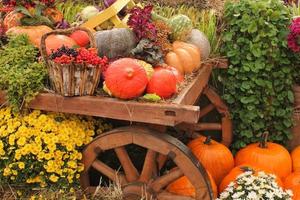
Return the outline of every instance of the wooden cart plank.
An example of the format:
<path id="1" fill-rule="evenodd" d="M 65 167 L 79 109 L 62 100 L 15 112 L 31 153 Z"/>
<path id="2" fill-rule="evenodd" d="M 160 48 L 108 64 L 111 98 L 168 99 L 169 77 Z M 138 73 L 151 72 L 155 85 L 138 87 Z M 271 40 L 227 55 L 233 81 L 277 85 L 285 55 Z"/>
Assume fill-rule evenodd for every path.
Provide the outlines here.
<path id="1" fill-rule="evenodd" d="M 210 75 L 213 67 L 212 64 L 203 64 L 196 77 L 192 82 L 193 83 L 189 84 L 186 88 L 184 88 L 173 102 L 173 103 L 185 105 L 194 105 L 197 100 L 200 96 L 203 90 L 207 84 L 209 80 Z"/>
<path id="2" fill-rule="evenodd" d="M 35 109 L 58 112 L 80 114 L 94 116 L 138 122 L 174 126 L 179 122 L 197 123 L 200 115 L 200 108 L 197 106 L 191 106 L 163 103 L 145 103 L 130 101 L 123 101 L 116 99 L 107 97 L 95 96 L 71 97 L 64 97 L 59 95 L 48 93 L 40 93 L 29 105 L 30 108 Z M 5 102 L 3 91 L 0 95 L 0 104 Z"/>

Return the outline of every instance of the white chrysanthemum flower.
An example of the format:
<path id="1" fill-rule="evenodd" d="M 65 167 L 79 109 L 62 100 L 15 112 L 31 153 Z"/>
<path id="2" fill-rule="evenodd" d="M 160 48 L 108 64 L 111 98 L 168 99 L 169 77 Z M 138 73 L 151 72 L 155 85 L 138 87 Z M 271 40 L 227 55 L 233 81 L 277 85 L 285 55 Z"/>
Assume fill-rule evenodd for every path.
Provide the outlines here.
<path id="1" fill-rule="evenodd" d="M 250 172 L 246 172 L 237 177 L 235 183 L 231 182 L 229 185 L 220 196 L 219 200 L 239 200 L 243 199 L 252 200 L 263 200 L 267 199 L 286 200 L 292 200 L 292 191 L 285 191 L 281 188 L 280 188 L 276 182 L 276 177 L 273 175 L 269 175 L 261 171 L 257 176 Z"/>

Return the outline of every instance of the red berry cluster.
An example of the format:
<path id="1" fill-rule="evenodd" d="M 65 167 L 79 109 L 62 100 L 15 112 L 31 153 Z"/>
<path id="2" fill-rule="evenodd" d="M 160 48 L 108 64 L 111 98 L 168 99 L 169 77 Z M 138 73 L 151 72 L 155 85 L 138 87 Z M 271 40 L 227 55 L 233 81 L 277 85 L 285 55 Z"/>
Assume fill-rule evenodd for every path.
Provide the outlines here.
<path id="1" fill-rule="evenodd" d="M 76 63 L 80 63 L 80 64 L 84 63 L 88 64 L 92 66 L 100 66 L 98 65 L 104 66 L 108 65 L 108 61 L 107 57 L 100 58 L 97 54 L 97 50 L 94 48 L 85 49 L 87 48 L 81 48 L 75 49 L 62 46 L 62 47 L 53 52 L 50 56 L 50 59 L 59 64 L 69 64 L 73 62 Z"/>
<path id="2" fill-rule="evenodd" d="M 80 48 L 76 51 L 78 52 L 78 56 L 76 58 L 76 62 L 79 63 L 85 63 L 93 65 L 102 65 L 106 64 L 107 61 L 108 63 L 108 59 L 105 57 L 101 59 L 97 54 L 97 50 L 94 48 L 90 48 L 88 49 L 84 48 Z"/>

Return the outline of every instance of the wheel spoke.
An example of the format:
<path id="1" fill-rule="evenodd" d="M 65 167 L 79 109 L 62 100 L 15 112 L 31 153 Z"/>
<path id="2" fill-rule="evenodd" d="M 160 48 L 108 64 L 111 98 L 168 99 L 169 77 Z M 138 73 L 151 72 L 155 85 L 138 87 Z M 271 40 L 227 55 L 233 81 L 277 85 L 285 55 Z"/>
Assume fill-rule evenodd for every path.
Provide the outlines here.
<path id="1" fill-rule="evenodd" d="M 183 176 L 183 172 L 178 168 L 175 169 L 167 174 L 164 175 L 155 180 L 151 185 L 152 189 L 156 192 L 158 192 L 168 185 L 182 176 Z"/>
<path id="2" fill-rule="evenodd" d="M 196 131 L 211 130 L 222 130 L 222 125 L 219 123 L 199 123 L 195 125 L 195 129 Z"/>
<path id="3" fill-rule="evenodd" d="M 194 198 L 187 196 L 183 196 L 170 193 L 166 192 L 163 192 L 159 194 L 158 193 L 157 200 L 195 200 Z"/>
<path id="4" fill-rule="evenodd" d="M 132 162 L 125 148 L 126 147 L 119 147 L 114 149 L 119 160 L 124 170 L 127 181 L 130 182 L 137 180 L 139 176 L 139 174 L 136 168 Z"/>
<path id="5" fill-rule="evenodd" d="M 118 174 L 118 172 L 114 170 L 110 167 L 108 166 L 104 163 L 98 160 L 95 160 L 92 165 L 92 167 L 104 175 L 108 177 L 108 178 L 116 183 L 120 183 L 122 185 L 126 184 L 126 181 L 124 176 L 120 174 Z"/>
<path id="6" fill-rule="evenodd" d="M 213 110 L 215 107 L 213 104 L 210 104 L 206 106 L 207 107 L 201 108 L 201 110 L 199 118 L 202 118 L 203 117 Z"/>
<path id="7" fill-rule="evenodd" d="M 157 164 L 156 160 L 157 156 L 157 152 L 156 152 L 152 150 L 148 149 L 147 154 L 146 154 L 144 163 L 141 175 L 139 180 L 142 182 L 148 182 L 153 176 L 157 171 Z"/>
<path id="8" fill-rule="evenodd" d="M 166 162 L 168 158 L 166 155 L 160 154 L 159 154 L 157 158 L 158 168 L 160 171 Z"/>

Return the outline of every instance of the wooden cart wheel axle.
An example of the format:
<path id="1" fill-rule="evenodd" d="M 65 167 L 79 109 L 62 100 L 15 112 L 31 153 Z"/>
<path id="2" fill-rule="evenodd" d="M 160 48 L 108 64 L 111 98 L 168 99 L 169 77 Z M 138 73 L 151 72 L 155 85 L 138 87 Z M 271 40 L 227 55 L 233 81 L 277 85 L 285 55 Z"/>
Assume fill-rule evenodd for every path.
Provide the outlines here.
<path id="1" fill-rule="evenodd" d="M 94 168 L 103 175 L 107 177 L 112 181 L 120 184 L 123 191 L 123 199 L 127 200 L 148 199 L 169 200 L 167 199 L 178 200 L 188 200 L 192 199 L 201 200 L 209 200 L 213 198 L 213 194 L 207 174 L 201 163 L 197 160 L 186 146 L 178 140 L 166 134 L 159 133 L 155 131 L 140 127 L 124 127 L 109 132 L 99 136 L 86 146 L 83 152 L 83 161 L 85 168 L 81 176 L 81 184 L 82 188 L 87 190 L 91 186 L 89 180 L 88 172 L 90 168 Z M 182 176 L 186 176 L 195 188 L 195 198 L 187 197 L 169 193 L 165 190 L 168 185 Z M 137 170 L 126 149 L 125 145 L 134 144 L 147 149 L 147 151 L 141 173 Z M 122 171 L 113 169 L 100 160 L 98 160 L 98 155 L 112 149 L 114 150 L 122 166 Z M 165 158 L 172 160 L 178 166 L 164 174 L 159 175 L 158 171 L 162 168 Z"/>

